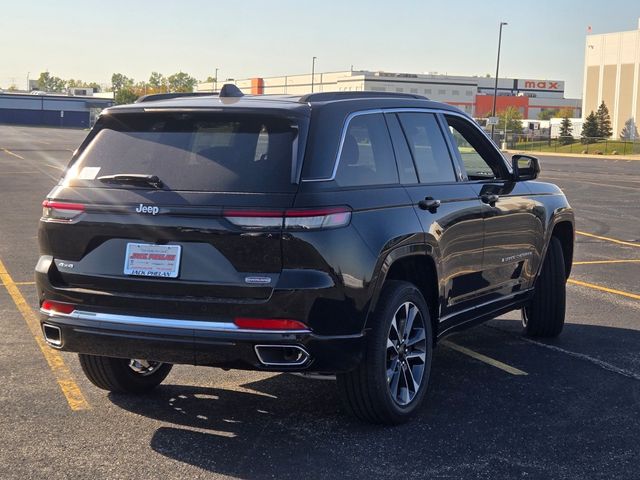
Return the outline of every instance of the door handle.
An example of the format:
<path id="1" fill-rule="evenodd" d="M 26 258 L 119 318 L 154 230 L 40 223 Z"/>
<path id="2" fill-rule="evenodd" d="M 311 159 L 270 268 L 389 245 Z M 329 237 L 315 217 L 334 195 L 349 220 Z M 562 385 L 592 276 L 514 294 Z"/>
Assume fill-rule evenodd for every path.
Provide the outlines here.
<path id="1" fill-rule="evenodd" d="M 441 204 L 441 200 L 434 199 L 431 197 L 425 197 L 425 199 L 418 202 L 419 209 L 431 211 L 429 212 L 434 213 L 436 213 L 435 212 Z"/>
<path id="2" fill-rule="evenodd" d="M 485 194 L 480 196 L 480 198 L 482 202 L 488 204 L 492 206 L 500 199 L 499 195 L 493 194 Z"/>

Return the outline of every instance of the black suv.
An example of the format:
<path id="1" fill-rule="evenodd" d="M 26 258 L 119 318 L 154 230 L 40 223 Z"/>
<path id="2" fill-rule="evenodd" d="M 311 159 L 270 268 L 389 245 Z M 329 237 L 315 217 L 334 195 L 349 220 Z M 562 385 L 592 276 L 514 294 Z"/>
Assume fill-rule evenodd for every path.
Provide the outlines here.
<path id="1" fill-rule="evenodd" d="M 39 231 L 40 257 L 36 270 L 43 334 L 49 346 L 78 353 L 84 373 L 96 386 L 113 391 L 142 393 L 161 383 L 174 363 L 272 371 L 334 374 L 348 410 L 363 420 L 393 424 L 407 419 L 421 403 L 427 389 L 433 349 L 443 336 L 516 309 L 522 309 L 524 330 L 529 336 L 558 336 L 564 324 L 566 280 L 571 269 L 574 239 L 574 213 L 557 186 L 534 181 L 540 171 L 537 158 L 515 155 L 510 165 L 476 122 L 456 108 L 415 95 L 362 92 L 319 93 L 302 96 L 244 96 L 235 86 L 225 86 L 218 96 L 153 99 L 107 109 L 73 157 L 63 177 L 44 202 Z"/>

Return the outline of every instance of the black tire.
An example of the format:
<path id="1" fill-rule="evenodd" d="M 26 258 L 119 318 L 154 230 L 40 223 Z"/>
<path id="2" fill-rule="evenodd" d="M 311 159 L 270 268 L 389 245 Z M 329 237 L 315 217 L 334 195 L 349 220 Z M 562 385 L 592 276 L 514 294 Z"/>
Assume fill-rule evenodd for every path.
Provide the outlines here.
<path id="1" fill-rule="evenodd" d="M 369 322 L 371 329 L 367 335 L 367 343 L 363 360 L 355 370 L 337 375 L 337 384 L 346 410 L 356 417 L 370 423 L 394 425 L 406 422 L 420 405 L 427 391 L 432 359 L 433 337 L 431 321 L 427 305 L 420 291 L 411 283 L 400 281 L 387 281 L 381 294 L 377 308 Z M 402 342 L 399 338 L 395 346 L 389 347 L 387 341 L 391 337 L 392 325 L 400 322 L 397 315 L 407 304 L 415 306 L 420 315 L 415 314 L 414 330 L 409 327 L 409 333 Z M 401 404 L 398 392 L 403 392 L 396 380 L 396 375 L 388 376 L 389 363 L 397 368 L 390 371 L 396 372 L 400 380 L 404 374 L 404 385 L 408 385 L 408 378 L 414 378 L 414 371 L 420 370 L 420 384 L 407 404 Z M 424 342 L 410 346 L 419 336 L 419 319 L 424 331 Z M 411 396 L 410 388 L 405 388 L 406 400 Z M 424 351 L 424 359 L 415 358 L 417 351 L 420 355 Z M 405 355 L 406 362 L 400 365 L 401 355 Z M 392 391 L 395 382 L 395 398 Z"/>
<path id="2" fill-rule="evenodd" d="M 564 257 L 561 243 L 556 237 L 552 237 L 548 249 L 540 274 L 536 282 L 533 297 L 529 304 L 522 311 L 524 333 L 528 336 L 534 337 L 549 338 L 557 337 L 561 332 L 564 326 L 566 302 L 566 281 Z"/>
<path id="3" fill-rule="evenodd" d="M 132 393 L 139 394 L 148 392 L 158 386 L 168 375 L 173 365 L 166 363 L 158 363 L 152 371 L 143 373 L 139 373 L 130 367 L 130 359 L 115 358 L 83 354 L 79 354 L 79 360 L 83 371 L 86 376 L 95 386 L 108 391 L 120 393 Z"/>

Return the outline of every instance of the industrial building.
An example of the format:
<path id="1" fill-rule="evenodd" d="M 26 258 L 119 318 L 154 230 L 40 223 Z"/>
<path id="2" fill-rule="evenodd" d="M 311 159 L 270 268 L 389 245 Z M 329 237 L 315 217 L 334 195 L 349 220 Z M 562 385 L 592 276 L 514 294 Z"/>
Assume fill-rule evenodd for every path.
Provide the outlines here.
<path id="1" fill-rule="evenodd" d="M 32 94 L 0 93 L 0 124 L 31 125 L 84 128 L 90 127 L 101 110 L 113 105 L 113 99 L 98 98 L 91 96 L 75 96 L 33 93 Z"/>
<path id="2" fill-rule="evenodd" d="M 360 91 L 364 90 L 409 93 L 424 95 L 433 100 L 453 105 L 476 117 L 484 117 L 491 111 L 493 106 L 494 78 L 473 76 L 455 76 L 436 74 L 395 73 L 376 71 L 342 71 L 322 73 L 308 74 L 274 77 L 257 77 L 233 81 L 243 92 L 254 94 L 301 94 L 311 92 L 344 91 Z M 501 111 L 508 106 L 514 106 L 521 112 L 524 118 L 536 118 L 542 109 L 555 109 L 570 108 L 574 111 L 573 116 L 580 117 L 582 103 L 580 99 L 568 99 L 564 97 L 564 82 L 558 80 L 500 78 L 498 84 L 497 110 Z M 197 91 L 211 91 L 218 87 L 210 82 L 198 84 Z"/>
<path id="3" fill-rule="evenodd" d="M 618 137 L 627 120 L 633 119 L 636 126 L 640 120 L 640 19 L 637 30 L 594 35 L 587 35 L 585 45 L 584 86 L 583 95 L 583 116 L 587 115 L 592 111 L 596 111 L 602 101 L 606 104 L 610 112 L 614 137 Z"/>

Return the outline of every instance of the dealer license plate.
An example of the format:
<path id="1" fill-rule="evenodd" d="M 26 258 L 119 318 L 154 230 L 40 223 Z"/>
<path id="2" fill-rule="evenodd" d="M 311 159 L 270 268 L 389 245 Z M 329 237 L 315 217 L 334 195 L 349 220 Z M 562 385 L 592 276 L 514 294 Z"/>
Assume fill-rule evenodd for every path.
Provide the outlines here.
<path id="1" fill-rule="evenodd" d="M 154 277 L 177 278 L 179 271 L 181 251 L 181 246 L 177 245 L 156 245 L 150 244 L 128 243 L 125 258 L 124 273 L 128 275 Z"/>

